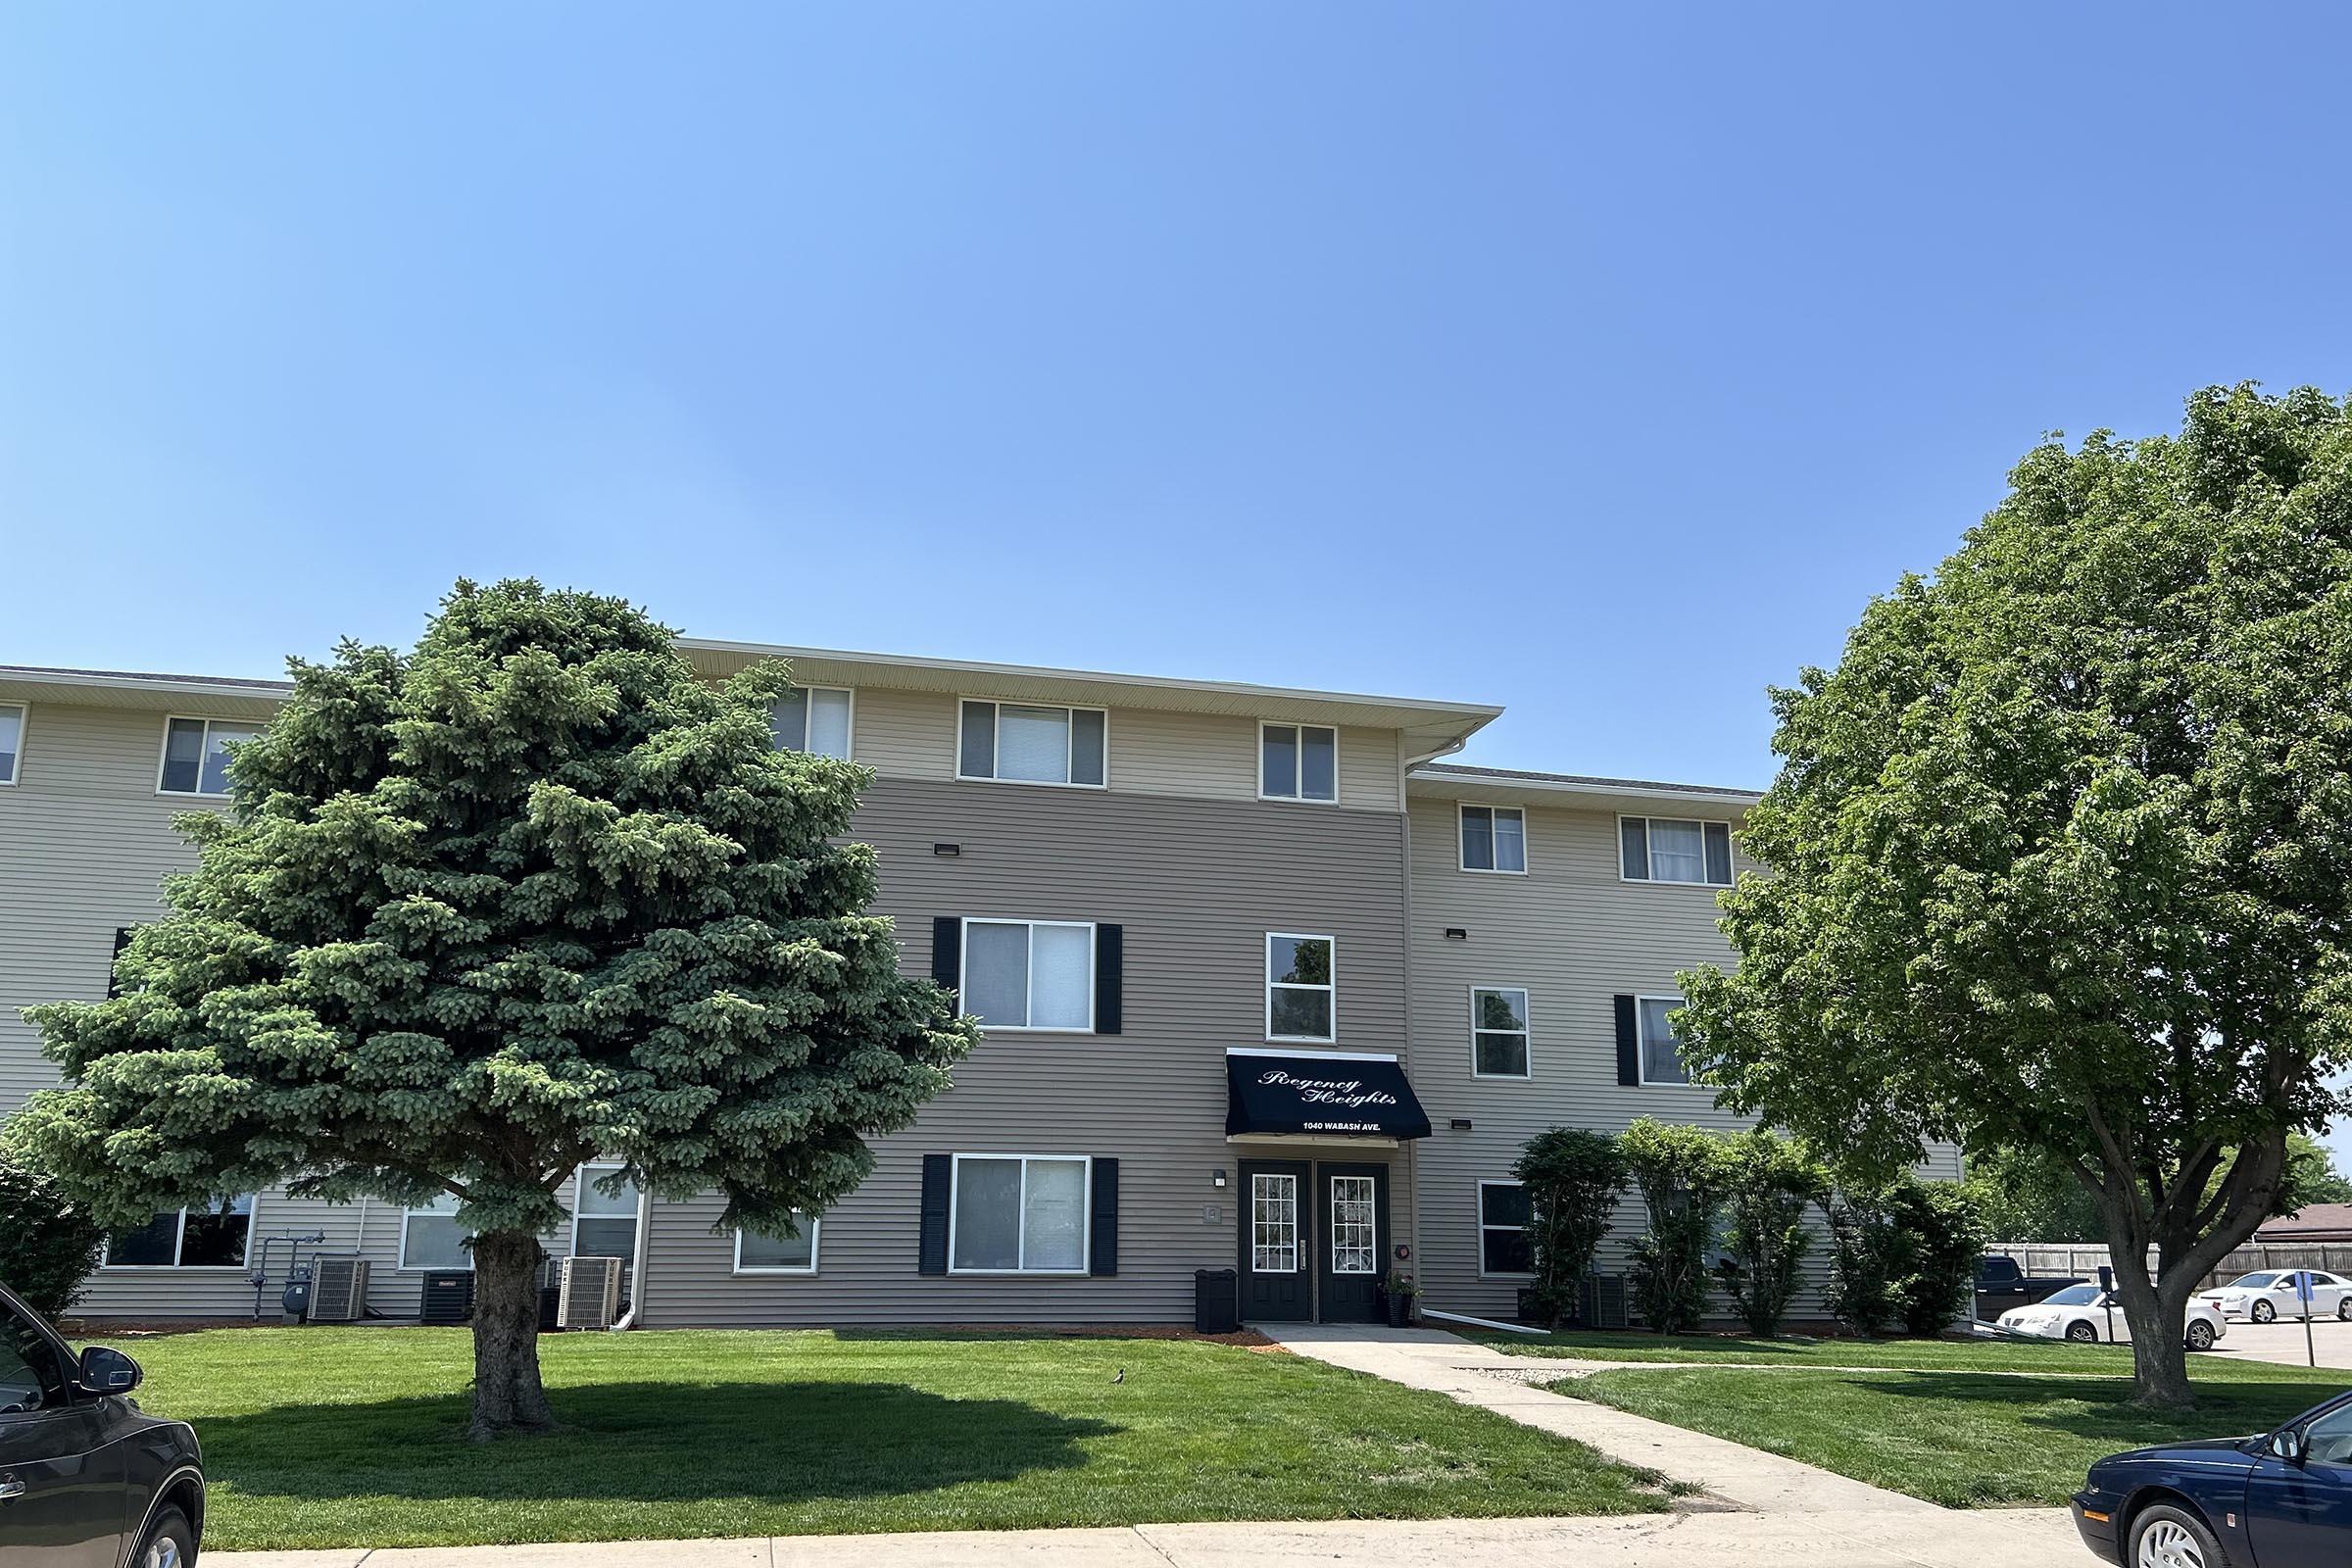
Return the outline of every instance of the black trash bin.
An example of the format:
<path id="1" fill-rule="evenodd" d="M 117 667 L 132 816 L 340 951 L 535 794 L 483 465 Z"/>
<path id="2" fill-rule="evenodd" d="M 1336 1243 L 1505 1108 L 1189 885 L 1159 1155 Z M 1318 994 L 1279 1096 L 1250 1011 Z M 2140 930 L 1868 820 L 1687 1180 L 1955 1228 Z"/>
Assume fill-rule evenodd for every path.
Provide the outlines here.
<path id="1" fill-rule="evenodd" d="M 1238 1270 L 1229 1268 L 1196 1270 L 1195 1331 L 1204 1334 L 1227 1334 L 1239 1331 Z"/>

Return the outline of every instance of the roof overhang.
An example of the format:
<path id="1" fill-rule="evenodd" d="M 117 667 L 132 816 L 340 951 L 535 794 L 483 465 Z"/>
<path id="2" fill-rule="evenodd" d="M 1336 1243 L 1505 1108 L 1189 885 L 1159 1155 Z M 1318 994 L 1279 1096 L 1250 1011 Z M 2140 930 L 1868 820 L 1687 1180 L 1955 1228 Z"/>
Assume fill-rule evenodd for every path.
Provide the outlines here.
<path id="1" fill-rule="evenodd" d="M 1409 797 L 1508 805 L 1552 805 L 1562 808 L 1661 815 L 1678 806 L 1694 814 L 1718 818 L 1736 816 L 1754 807 L 1762 797 L 1755 791 L 1686 786 L 1642 781 L 1578 778 L 1440 766 L 1414 767 L 1406 777 Z"/>
<path id="2" fill-rule="evenodd" d="M 681 637 L 678 647 L 707 677 L 724 679 L 759 660 L 789 660 L 796 680 L 807 685 L 859 686 L 1056 704 L 1204 713 L 1401 731 L 1410 756 L 1426 756 L 1453 749 L 1503 710 L 1497 706 L 1309 690 L 1222 681 L 1208 681 Z"/>
<path id="3" fill-rule="evenodd" d="M 291 693 L 291 683 L 242 679 L 7 665 L 0 667 L 0 701 L 33 703 L 47 702 L 122 710 L 160 712 L 185 711 L 204 716 L 268 720 Z"/>

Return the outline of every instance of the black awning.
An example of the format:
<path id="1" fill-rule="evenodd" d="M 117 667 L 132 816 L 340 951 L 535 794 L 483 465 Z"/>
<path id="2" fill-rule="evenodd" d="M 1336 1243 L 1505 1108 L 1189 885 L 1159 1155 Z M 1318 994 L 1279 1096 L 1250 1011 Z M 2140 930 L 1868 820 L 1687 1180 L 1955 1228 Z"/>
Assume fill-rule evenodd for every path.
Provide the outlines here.
<path id="1" fill-rule="evenodd" d="M 1329 1054 L 1228 1052 L 1228 1134 L 1344 1136 L 1412 1139 L 1430 1136 L 1431 1126 L 1397 1060 L 1388 1057 Z"/>

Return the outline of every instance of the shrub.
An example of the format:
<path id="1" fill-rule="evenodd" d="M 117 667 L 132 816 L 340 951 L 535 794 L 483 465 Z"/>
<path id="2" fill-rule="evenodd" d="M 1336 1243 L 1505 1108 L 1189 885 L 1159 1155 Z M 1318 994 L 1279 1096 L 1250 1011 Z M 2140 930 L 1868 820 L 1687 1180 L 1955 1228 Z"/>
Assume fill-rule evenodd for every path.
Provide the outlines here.
<path id="1" fill-rule="evenodd" d="M 1923 1180 L 1908 1173 L 1883 1186 L 1850 1193 L 1826 1205 L 1833 1237 L 1832 1279 L 1828 1297 L 1832 1311 L 1856 1333 L 1873 1336 L 1894 1322 L 1913 1335 L 1937 1335 L 1966 1309 L 1984 1234 L 1976 1203 L 1961 1183 Z"/>
<path id="2" fill-rule="evenodd" d="M 1825 1196 L 1829 1186 L 1824 1169 L 1803 1145 L 1760 1128 L 1728 1141 L 1725 1147 L 1725 1256 L 1715 1272 L 1744 1324 L 1757 1336 L 1776 1334 L 1797 1290 L 1801 1266 L 1814 1242 L 1806 1221 L 1808 1209 Z"/>
<path id="3" fill-rule="evenodd" d="M 1652 1330 L 1663 1335 L 1694 1328 L 1704 1315 L 1707 1286 L 1707 1255 L 1714 1241 L 1715 1219 L 1724 1196 L 1727 1162 L 1722 1139 L 1695 1127 L 1666 1124 L 1644 1116 L 1631 1124 L 1618 1144 L 1647 1211 L 1648 1229 L 1632 1247 L 1631 1286 L 1637 1311 Z"/>
<path id="4" fill-rule="evenodd" d="M 1512 1170 L 1530 1206 L 1528 1234 L 1536 1282 L 1532 1290 L 1537 1312 L 1547 1327 L 1555 1327 L 1577 1309 L 1581 1285 L 1592 1270 L 1593 1257 L 1621 1197 L 1628 1170 L 1615 1137 L 1583 1129 L 1554 1128 L 1528 1141 Z"/>
<path id="5" fill-rule="evenodd" d="M 0 1280 L 37 1313 L 53 1320 L 67 1312 L 79 1298 L 86 1279 L 97 1264 L 106 1235 L 85 1207 L 69 1200 L 49 1174 L 29 1163 L 23 1154 L 0 1144 Z"/>

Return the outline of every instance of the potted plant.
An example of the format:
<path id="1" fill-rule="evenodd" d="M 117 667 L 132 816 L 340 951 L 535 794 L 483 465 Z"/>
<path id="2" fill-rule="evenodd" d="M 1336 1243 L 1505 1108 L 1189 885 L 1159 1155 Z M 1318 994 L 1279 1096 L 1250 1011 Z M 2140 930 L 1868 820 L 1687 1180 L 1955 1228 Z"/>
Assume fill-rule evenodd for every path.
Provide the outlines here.
<path id="1" fill-rule="evenodd" d="M 1422 1291 L 1414 1277 L 1399 1271 L 1393 1271 L 1388 1277 L 1383 1293 L 1385 1301 L 1387 1320 L 1391 1327 L 1409 1327 L 1416 1319 L 1415 1300 Z"/>

